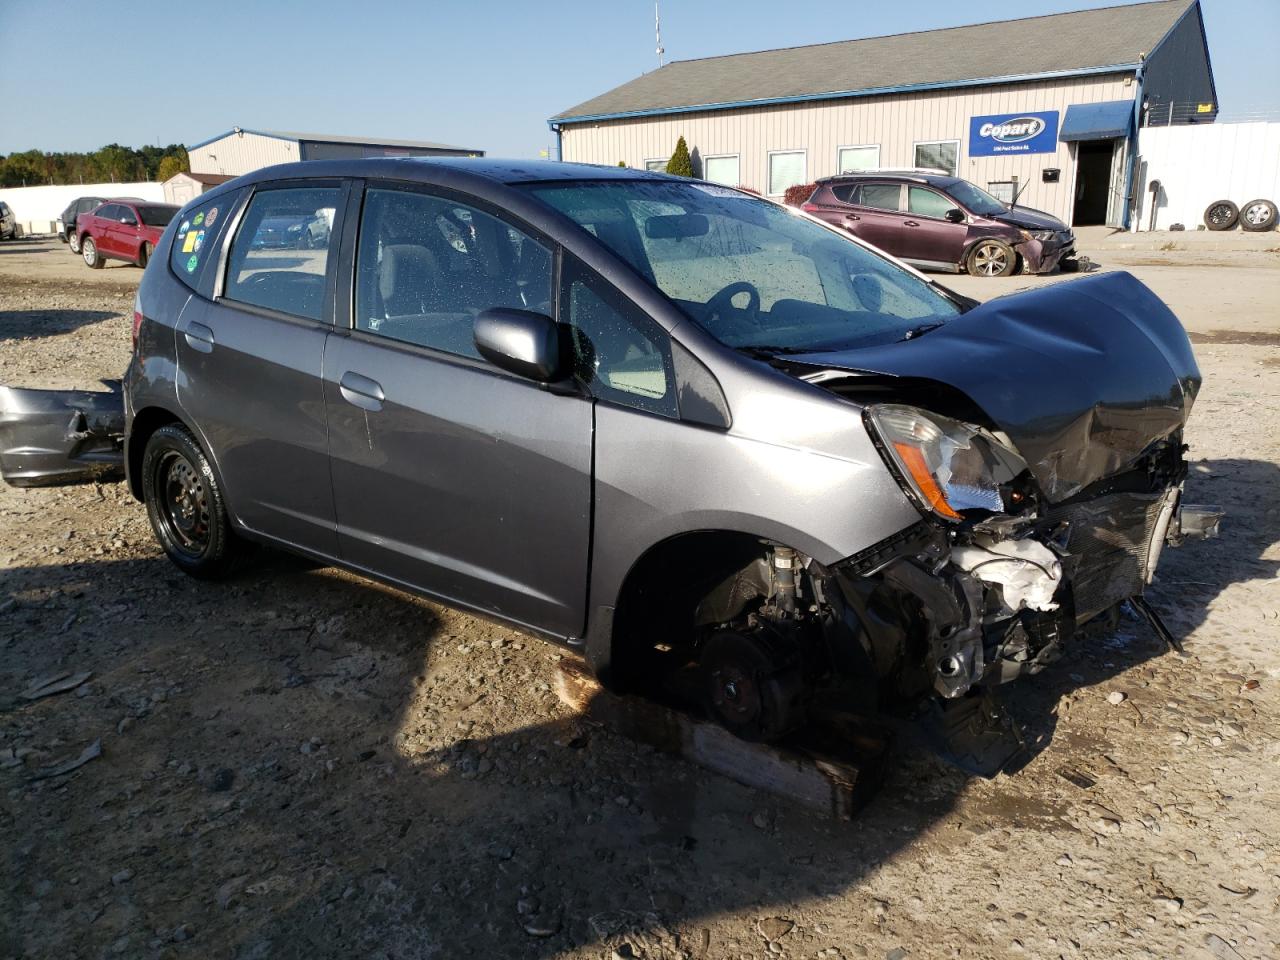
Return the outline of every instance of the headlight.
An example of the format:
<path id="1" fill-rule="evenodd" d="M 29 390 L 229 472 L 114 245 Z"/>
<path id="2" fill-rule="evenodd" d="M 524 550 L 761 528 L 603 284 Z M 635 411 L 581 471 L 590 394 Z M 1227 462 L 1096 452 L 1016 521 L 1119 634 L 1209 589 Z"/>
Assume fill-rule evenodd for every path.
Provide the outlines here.
<path id="1" fill-rule="evenodd" d="M 1030 231 L 1020 228 L 1019 232 L 1023 239 L 1027 241 L 1034 240 L 1045 242 L 1054 240 L 1057 236 L 1056 231 L 1049 230 L 1035 231 Z"/>
<path id="2" fill-rule="evenodd" d="M 866 412 L 867 422 L 894 470 L 923 509 L 951 520 L 963 519 L 961 511 L 973 509 L 1000 512 L 1008 510 L 1001 488 L 1027 469 L 1020 455 L 981 428 L 905 405 L 885 404 L 869 407 Z"/>

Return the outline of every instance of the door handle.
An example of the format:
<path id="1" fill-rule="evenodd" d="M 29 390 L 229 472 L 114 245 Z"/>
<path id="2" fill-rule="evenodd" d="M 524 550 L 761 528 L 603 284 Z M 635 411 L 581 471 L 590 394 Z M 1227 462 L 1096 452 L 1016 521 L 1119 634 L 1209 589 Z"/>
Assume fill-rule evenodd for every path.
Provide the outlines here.
<path id="1" fill-rule="evenodd" d="M 917 227 L 920 225 L 917 221 L 911 220 L 904 221 L 904 225 L 910 227 Z"/>
<path id="2" fill-rule="evenodd" d="M 356 373 L 349 371 L 343 374 L 339 382 L 340 391 L 344 399 L 356 406 L 367 411 L 376 412 L 381 411 L 385 395 L 380 383 Z"/>
<path id="3" fill-rule="evenodd" d="M 845 215 L 845 219 L 852 221 L 857 221 L 861 219 L 860 215 L 850 213 Z"/>
<path id="4" fill-rule="evenodd" d="M 190 322 L 184 331 L 184 337 L 188 345 L 196 351 L 204 353 L 211 353 L 214 347 L 215 340 L 213 330 L 205 325 L 198 322 Z"/>

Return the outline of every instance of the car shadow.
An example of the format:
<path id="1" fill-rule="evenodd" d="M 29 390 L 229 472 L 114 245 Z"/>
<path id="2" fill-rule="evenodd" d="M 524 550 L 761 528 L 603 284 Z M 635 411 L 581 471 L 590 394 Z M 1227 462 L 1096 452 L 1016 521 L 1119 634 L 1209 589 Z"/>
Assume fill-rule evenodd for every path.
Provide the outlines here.
<path id="1" fill-rule="evenodd" d="M 100 310 L 49 309 L 24 311 L 0 310 L 0 340 L 16 340 L 61 335 L 100 321 L 124 315 Z"/>
<path id="2" fill-rule="evenodd" d="M 92 696 L 54 698 L 18 708 L 23 726 L 40 729 L 38 740 L 81 744 L 101 735 L 103 756 L 71 777 L 11 788 L 5 842 L 13 852 L 5 886 L 22 912 L 39 899 L 43 929 L 65 930 L 62 952 L 144 953 L 155 931 L 191 927 L 198 953 L 246 959 L 334 956 L 549 958 L 583 946 L 606 951 L 627 942 L 644 957 L 759 955 L 762 941 L 706 943 L 702 929 L 726 914 L 765 916 L 853 891 L 957 808 L 969 778 L 912 749 L 899 756 L 880 795 L 851 823 L 835 823 L 628 741 L 561 709 L 550 689 L 558 649 L 504 628 L 312 564 L 274 556 L 228 584 L 194 582 L 154 557 L 21 566 L 7 571 L 0 599 L 18 604 L 0 619 L 0 682 L 11 688 L 54 666 L 95 671 Z M 1270 517 L 1252 529 L 1226 527 L 1226 539 L 1172 550 L 1150 597 L 1181 638 L 1191 634 L 1216 596 L 1235 583 L 1274 575 L 1278 563 L 1261 558 L 1280 533 Z M 1168 653 L 1142 624 L 1125 620 L 1118 636 L 1086 636 L 1064 661 L 1011 688 L 1009 702 L 1039 751 L 1049 749 L 1062 697 Z M 1187 498 L 1242 508 L 1280 490 L 1280 468 L 1265 462 L 1233 458 L 1194 465 Z M 1006 818 L 1053 821 L 1059 813 L 1015 796 L 985 814 L 993 830 Z M 71 874 L 84 895 L 38 898 L 41 882 L 67 893 Z"/>

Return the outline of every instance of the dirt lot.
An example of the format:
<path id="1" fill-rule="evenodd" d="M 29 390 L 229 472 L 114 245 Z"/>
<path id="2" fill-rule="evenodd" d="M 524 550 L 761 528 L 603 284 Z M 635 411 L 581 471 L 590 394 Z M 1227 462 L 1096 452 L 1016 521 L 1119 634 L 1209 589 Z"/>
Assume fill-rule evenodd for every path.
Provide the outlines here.
<path id="1" fill-rule="evenodd" d="M 1206 384 L 1191 423 L 1190 500 L 1226 505 L 1225 539 L 1168 552 L 1151 599 L 1186 645 L 1185 659 L 1164 651 L 1142 624 L 1129 620 L 1015 692 L 1013 704 L 1038 754 L 1018 775 L 974 781 L 911 749 L 902 750 L 881 796 L 852 824 L 835 824 L 575 721 L 551 692 L 557 650 L 516 632 L 330 571 L 279 559 L 227 586 L 186 580 L 157 551 L 141 508 L 116 484 L 0 494 L 0 957 L 721 958 L 1147 957 L 1274 958 L 1280 955 L 1280 263 L 1277 253 L 1110 250 L 1103 268 L 1131 268 L 1173 306 L 1194 334 Z M 0 383 L 73 387 L 122 372 L 136 268 L 90 271 L 56 242 L 0 245 Z M 77 690 L 30 703 L 16 698 L 35 679 L 64 671 L 93 673 Z M 982 297 L 1051 279 L 957 280 L 955 286 Z M 99 741 L 102 754 L 68 775 L 36 778 Z"/>

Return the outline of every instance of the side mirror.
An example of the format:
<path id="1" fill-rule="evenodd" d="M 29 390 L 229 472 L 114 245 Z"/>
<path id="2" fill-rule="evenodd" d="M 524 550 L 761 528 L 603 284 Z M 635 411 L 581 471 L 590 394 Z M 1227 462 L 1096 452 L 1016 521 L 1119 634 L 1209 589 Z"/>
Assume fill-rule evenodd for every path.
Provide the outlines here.
<path id="1" fill-rule="evenodd" d="M 950 208 L 944 213 L 944 218 L 951 223 L 964 223 L 966 218 L 962 210 L 958 208 Z"/>
<path id="2" fill-rule="evenodd" d="M 550 383 L 567 377 L 566 351 L 560 328 L 552 318 L 544 314 L 516 309 L 497 308 L 482 312 L 474 322 L 474 340 L 480 355 L 499 368 L 540 383 Z"/>

